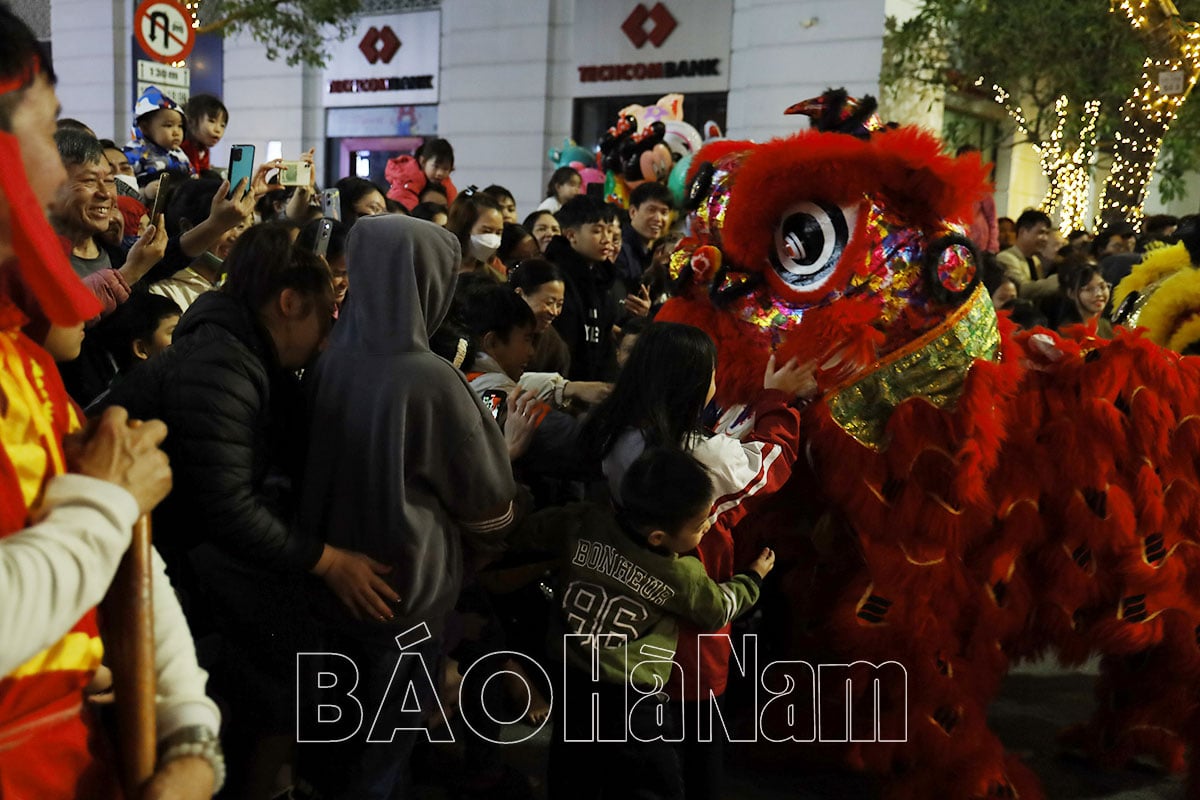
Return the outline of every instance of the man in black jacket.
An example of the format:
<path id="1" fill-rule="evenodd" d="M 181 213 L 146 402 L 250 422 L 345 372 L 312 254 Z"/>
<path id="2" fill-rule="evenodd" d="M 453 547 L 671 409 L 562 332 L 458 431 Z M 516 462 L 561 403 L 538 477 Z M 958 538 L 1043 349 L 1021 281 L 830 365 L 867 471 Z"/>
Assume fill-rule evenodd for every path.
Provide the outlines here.
<path id="1" fill-rule="evenodd" d="M 648 180 L 631 191 L 628 220 L 623 226 L 621 249 L 615 261 L 615 266 L 618 277 L 625 281 L 627 290 L 636 293 L 639 288 L 644 274 L 651 265 L 651 249 L 657 240 L 669 230 L 671 213 L 674 206 L 672 194 L 665 185 Z"/>
<path id="2" fill-rule="evenodd" d="M 605 259 L 612 240 L 610 225 L 616 218 L 615 210 L 596 199 L 586 195 L 579 195 L 565 203 L 556 215 L 563 233 L 553 238 L 547 246 L 545 256 L 560 268 L 566 289 L 563 310 L 553 324 L 571 351 L 569 379 L 575 381 L 610 381 L 615 375 L 615 349 L 612 332 L 618 312 L 610 294 L 615 279 L 612 264 Z"/>

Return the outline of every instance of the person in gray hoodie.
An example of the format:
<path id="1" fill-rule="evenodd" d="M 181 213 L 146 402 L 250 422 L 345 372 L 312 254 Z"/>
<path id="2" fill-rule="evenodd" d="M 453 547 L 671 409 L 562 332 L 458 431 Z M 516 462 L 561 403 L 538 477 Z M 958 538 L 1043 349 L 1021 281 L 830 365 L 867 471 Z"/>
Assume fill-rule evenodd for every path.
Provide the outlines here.
<path id="1" fill-rule="evenodd" d="M 384 577 L 401 598 L 390 619 L 352 619 L 331 596 L 323 605 L 332 624 L 327 650 L 353 659 L 360 679 L 355 694 L 374 721 L 345 743 L 315 745 L 305 763 L 313 783 L 329 797 L 386 798 L 406 783 L 409 757 L 422 720 L 419 713 L 407 712 L 406 687 L 414 687 L 422 709 L 437 708 L 429 675 L 437 675 L 438 650 L 445 619 L 458 597 L 463 571 L 462 536 L 497 544 L 513 523 L 517 489 L 511 473 L 509 444 L 457 369 L 429 349 L 429 340 L 451 307 L 461 255 L 456 237 L 432 223 L 399 215 L 360 218 L 349 235 L 347 254 L 356 289 L 339 318 L 327 348 L 309 375 L 312 442 L 305 467 L 303 520 L 323 541 L 359 551 L 392 568 Z M 389 740 L 385 743 L 367 743 L 369 729 Z M 509 413 L 525 414 L 525 405 L 513 402 Z"/>

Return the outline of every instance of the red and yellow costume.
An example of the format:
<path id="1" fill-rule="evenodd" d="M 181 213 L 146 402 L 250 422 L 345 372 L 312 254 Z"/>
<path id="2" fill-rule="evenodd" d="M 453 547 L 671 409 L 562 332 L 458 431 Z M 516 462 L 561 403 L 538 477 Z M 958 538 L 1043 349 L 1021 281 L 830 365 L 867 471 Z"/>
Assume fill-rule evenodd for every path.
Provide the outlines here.
<path id="1" fill-rule="evenodd" d="M 1121 764 L 1137 753 L 1155 754 L 1172 770 L 1185 768 L 1186 743 L 1197 733 L 1200 678 L 1200 367 L 1132 332 L 1105 343 L 1080 327 L 1068 339 L 1044 332 L 1013 337 L 1007 319 L 998 319 L 978 278 L 974 248 L 958 231 L 985 187 L 985 170 L 977 157 L 947 158 L 935 137 L 913 128 L 884 129 L 864 104 L 833 91 L 796 109 L 819 120 L 819 128 L 763 144 L 726 140 L 703 147 L 690 168 L 690 234 L 671 258 L 680 293 L 659 316 L 709 330 L 719 349 L 717 403 L 730 409 L 754 397 L 768 354 L 817 361 L 823 399 L 805 414 L 807 471 L 800 468 L 769 509 L 755 513 L 734 532 L 734 565 L 745 565 L 765 543 L 777 550 L 791 629 L 787 652 L 812 664 L 897 663 L 908 673 L 904 691 L 882 691 L 876 729 L 871 680 L 852 683 L 853 734 L 842 750 L 849 765 L 877 774 L 886 798 L 1041 798 L 1037 778 L 1003 747 L 987 725 L 986 710 L 1012 660 L 1052 652 L 1069 664 L 1103 654 L 1097 715 L 1069 737 L 1101 760 Z"/>
<path id="2" fill-rule="evenodd" d="M 89 611 L 57 642 L 0 679 L 0 785 L 0 797 L 81 797 L 78 783 L 94 761 L 88 747 L 89 732 L 82 709 L 83 691 L 100 663 L 103 652 L 94 609 Z M 51 358 L 19 331 L 26 318 L 6 298 L 0 297 L 0 432 L 0 537 L 6 537 L 31 525 L 47 479 L 65 471 L 61 437 L 80 426 Z M 101 778 L 95 773 L 84 780 L 88 785 Z M 95 796 L 113 796 L 111 788 Z"/>
<path id="3" fill-rule="evenodd" d="M 95 609 L 88 611 L 56 642 L 0 678 L 0 797 L 41 799 L 120 796 L 105 771 L 96 769 L 89 743 L 90 733 L 83 707 L 83 691 L 101 662 L 102 652 Z M 48 480 L 66 471 L 62 437 L 80 427 L 80 419 L 64 389 L 56 367 L 49 355 L 20 331 L 27 319 L 6 291 L 0 293 L 0 537 L 6 539 L 38 522 Z M 6 287 L 18 281 L 32 293 L 43 312 L 53 321 L 67 326 L 96 315 L 100 306 L 72 272 L 27 183 L 16 138 L 0 133 L 0 186 L 15 259 L 0 266 Z"/>

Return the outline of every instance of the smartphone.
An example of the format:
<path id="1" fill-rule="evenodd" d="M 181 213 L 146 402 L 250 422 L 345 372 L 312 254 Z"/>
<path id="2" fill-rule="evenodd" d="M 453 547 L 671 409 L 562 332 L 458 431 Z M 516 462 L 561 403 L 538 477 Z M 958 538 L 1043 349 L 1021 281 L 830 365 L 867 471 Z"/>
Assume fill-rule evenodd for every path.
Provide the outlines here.
<path id="1" fill-rule="evenodd" d="M 313 253 L 322 258 L 326 255 L 332 232 L 333 221 L 329 219 L 321 219 L 317 234 L 313 246 Z"/>
<path id="2" fill-rule="evenodd" d="M 254 145 L 243 144 L 245 145 L 233 145 L 231 149 L 229 173 L 230 190 L 228 196 L 233 199 L 235 190 L 240 180 L 245 179 L 245 191 L 249 191 L 251 182 L 253 177 L 255 149 Z"/>
<path id="3" fill-rule="evenodd" d="M 160 214 L 165 213 L 165 207 L 167 202 L 167 198 L 171 190 L 172 174 L 168 172 L 164 172 L 158 183 L 157 193 L 150 213 L 149 224 L 156 224 Z"/>
<path id="4" fill-rule="evenodd" d="M 322 192 L 322 204 L 323 216 L 336 220 L 341 221 L 340 193 L 338 189 L 327 189 Z"/>
<path id="5" fill-rule="evenodd" d="M 283 161 L 279 171 L 279 181 L 282 186 L 300 186 L 307 187 L 311 184 L 312 172 L 312 164 L 305 161 Z"/>
<path id="6" fill-rule="evenodd" d="M 489 390 L 482 394 L 481 399 L 484 406 L 499 423 L 503 426 L 505 420 L 506 414 L 507 393 L 501 390 Z"/>

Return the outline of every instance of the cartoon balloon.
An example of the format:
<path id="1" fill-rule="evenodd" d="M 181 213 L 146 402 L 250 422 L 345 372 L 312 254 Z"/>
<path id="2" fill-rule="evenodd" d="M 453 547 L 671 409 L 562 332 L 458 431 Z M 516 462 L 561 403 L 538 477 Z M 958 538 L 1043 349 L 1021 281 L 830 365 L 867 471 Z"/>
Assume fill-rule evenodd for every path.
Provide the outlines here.
<path id="1" fill-rule="evenodd" d="M 669 121 L 665 123 L 664 141 L 674 155 L 678 159 L 697 152 L 703 144 L 700 134 L 692 125 L 681 121 Z"/>
<path id="2" fill-rule="evenodd" d="M 583 182 L 585 192 L 588 185 L 595 183 L 600 184 L 604 184 L 606 180 L 606 174 L 594 166 L 594 161 L 587 165 L 579 161 L 575 161 L 568 165 L 579 173 Z"/>
<path id="3" fill-rule="evenodd" d="M 592 166 L 596 163 L 594 154 L 582 147 L 569 137 L 564 139 L 559 147 L 550 149 L 547 155 L 552 165 L 557 168 L 571 165 L 575 162 L 581 162 Z"/>
<path id="4" fill-rule="evenodd" d="M 630 185 L 625 182 L 621 177 L 611 172 L 606 175 L 605 190 L 605 202 L 614 204 L 624 208 L 628 208 L 629 194 Z"/>
<path id="5" fill-rule="evenodd" d="M 665 144 L 659 143 L 642 153 L 639 159 L 639 163 L 641 170 L 641 178 L 647 181 L 666 182 L 674 163 L 674 159 L 670 150 Z"/>
<path id="6" fill-rule="evenodd" d="M 604 187 L 604 193 L 606 198 L 610 197 L 614 193 L 616 185 L 617 179 L 616 175 L 612 171 L 608 171 L 605 176 Z"/>
<path id="7" fill-rule="evenodd" d="M 695 154 L 689 154 L 675 163 L 668 178 L 667 185 L 672 194 L 676 208 L 683 208 L 686 196 L 687 184 L 687 173 Z"/>

